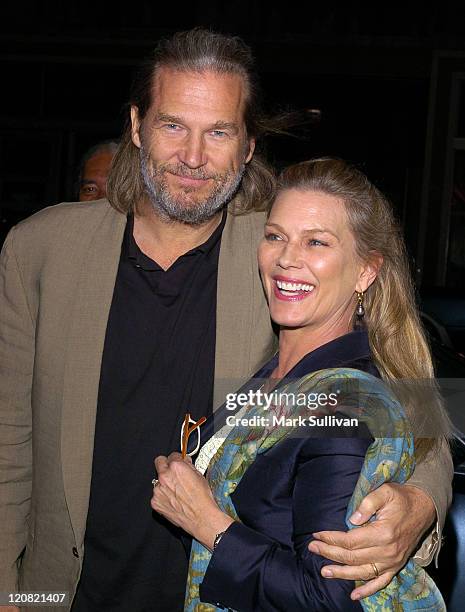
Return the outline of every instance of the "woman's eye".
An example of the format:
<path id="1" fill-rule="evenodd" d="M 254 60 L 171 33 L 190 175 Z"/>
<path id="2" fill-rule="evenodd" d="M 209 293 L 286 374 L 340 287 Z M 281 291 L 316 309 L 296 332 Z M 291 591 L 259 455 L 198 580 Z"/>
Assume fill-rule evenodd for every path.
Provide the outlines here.
<path id="1" fill-rule="evenodd" d="M 312 239 L 307 243 L 311 246 L 328 246 L 327 243 L 321 241 L 317 239 Z"/>
<path id="2" fill-rule="evenodd" d="M 272 233 L 266 233 L 265 235 L 265 239 L 268 241 L 274 241 L 281 240 L 281 237 L 276 234 Z"/>
<path id="3" fill-rule="evenodd" d="M 164 125 L 165 129 L 169 130 L 170 131 L 175 131 L 181 128 L 180 127 L 180 126 L 176 124 L 172 123 L 168 124 L 166 124 Z"/>

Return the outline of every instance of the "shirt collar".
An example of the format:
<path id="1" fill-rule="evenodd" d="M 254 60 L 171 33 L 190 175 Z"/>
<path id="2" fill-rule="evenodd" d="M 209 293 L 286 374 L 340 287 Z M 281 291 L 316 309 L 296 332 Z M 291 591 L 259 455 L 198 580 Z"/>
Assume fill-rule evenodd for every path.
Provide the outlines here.
<path id="1" fill-rule="evenodd" d="M 133 235 L 134 222 L 134 218 L 133 214 L 129 214 L 127 218 L 127 222 L 123 240 L 123 252 L 128 258 L 133 260 L 140 266 L 144 268 L 151 267 L 149 262 L 155 263 L 141 251 L 136 242 Z M 198 252 L 208 254 L 213 250 L 221 238 L 227 217 L 227 208 L 225 207 L 222 214 L 222 218 L 220 223 L 209 238 L 203 243 L 184 254 L 182 257 L 194 254 Z"/>

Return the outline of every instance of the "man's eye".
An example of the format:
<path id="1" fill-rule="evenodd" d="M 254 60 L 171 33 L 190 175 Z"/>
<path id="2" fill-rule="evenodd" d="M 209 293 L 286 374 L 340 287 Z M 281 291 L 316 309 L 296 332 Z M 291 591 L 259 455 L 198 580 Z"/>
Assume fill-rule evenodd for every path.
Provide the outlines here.
<path id="1" fill-rule="evenodd" d="M 81 192 L 88 194 L 92 193 L 96 191 L 96 186 L 94 185 L 86 185 L 81 187 Z"/>
<path id="2" fill-rule="evenodd" d="M 222 138 L 226 136 L 227 135 L 226 132 L 225 132 L 221 130 L 212 130 L 211 134 L 215 137 L 220 138 Z"/>
<path id="3" fill-rule="evenodd" d="M 182 128 L 177 124 L 171 123 L 168 124 L 165 124 L 163 127 L 166 129 L 170 131 L 176 131 Z"/>
<path id="4" fill-rule="evenodd" d="M 317 239 L 310 239 L 308 243 L 311 246 L 328 246 L 327 243 L 321 241 Z"/>
<path id="5" fill-rule="evenodd" d="M 281 237 L 278 235 L 274 233 L 266 233 L 265 235 L 265 239 L 268 241 L 276 241 L 281 240 Z"/>

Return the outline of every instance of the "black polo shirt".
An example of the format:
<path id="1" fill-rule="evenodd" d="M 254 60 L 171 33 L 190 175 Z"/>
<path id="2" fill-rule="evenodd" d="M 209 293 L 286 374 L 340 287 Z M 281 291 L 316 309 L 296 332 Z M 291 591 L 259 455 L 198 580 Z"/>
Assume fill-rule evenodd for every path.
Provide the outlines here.
<path id="1" fill-rule="evenodd" d="M 133 237 L 133 218 L 129 217 L 123 241 L 120 261 L 106 333 L 99 388 L 89 512 L 87 520 L 83 569 L 72 612 L 93 612 L 103 610 L 134 612 L 183 610 L 188 559 L 177 529 L 151 510 L 150 503 L 155 456 L 180 450 L 180 428 L 186 411 L 198 418 L 212 412 L 216 323 L 216 295 L 218 262 L 221 237 L 226 217 L 226 212 L 220 225 L 205 243 L 182 256 L 166 272 L 139 249 Z"/>

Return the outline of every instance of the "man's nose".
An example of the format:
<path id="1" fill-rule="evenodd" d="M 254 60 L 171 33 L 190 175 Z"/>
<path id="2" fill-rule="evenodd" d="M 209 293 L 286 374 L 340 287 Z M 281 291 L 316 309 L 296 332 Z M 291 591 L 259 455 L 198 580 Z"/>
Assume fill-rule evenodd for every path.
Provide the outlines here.
<path id="1" fill-rule="evenodd" d="M 207 157 L 205 144 L 203 135 L 191 133 L 186 136 L 182 147 L 179 152 L 180 161 L 190 168 L 193 169 L 203 167 L 207 162 Z"/>

